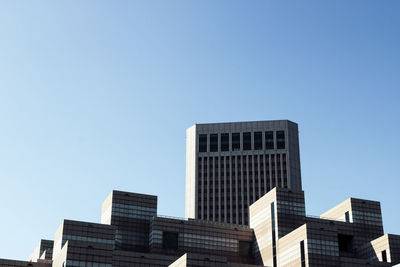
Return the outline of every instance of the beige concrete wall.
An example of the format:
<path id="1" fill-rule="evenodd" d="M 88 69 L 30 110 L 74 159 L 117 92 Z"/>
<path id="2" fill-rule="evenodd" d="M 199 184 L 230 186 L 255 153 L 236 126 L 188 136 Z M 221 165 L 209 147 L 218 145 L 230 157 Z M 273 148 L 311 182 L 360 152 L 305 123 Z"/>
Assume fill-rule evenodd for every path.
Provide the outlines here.
<path id="1" fill-rule="evenodd" d="M 58 255 L 60 252 L 62 248 L 62 236 L 64 225 L 64 221 L 63 221 L 57 230 L 54 237 L 53 254 L 52 258 L 55 259 Z"/>
<path id="2" fill-rule="evenodd" d="M 107 197 L 103 203 L 102 205 L 101 216 L 101 223 L 104 224 L 109 224 L 110 226 L 111 222 L 112 208 L 113 190 Z"/>
<path id="3" fill-rule="evenodd" d="M 276 188 L 274 188 L 250 206 L 249 210 L 250 220 L 250 228 L 253 228 L 254 230 L 256 246 L 255 256 L 258 264 L 262 264 L 270 266 L 273 266 L 272 228 L 271 205 L 272 201 L 276 203 Z M 278 238 L 276 230 L 276 241 Z M 276 219 L 276 212 L 275 217 Z"/>
<path id="4" fill-rule="evenodd" d="M 171 264 L 170 263 L 169 267 L 186 267 L 187 265 L 187 253 L 184 254 L 184 255 L 179 258 Z"/>
<path id="5" fill-rule="evenodd" d="M 196 174 L 196 152 L 197 148 L 196 129 L 196 124 L 187 129 L 186 134 L 186 179 L 185 212 L 185 218 L 196 218 L 197 202 L 196 181 L 197 183 Z"/>
<path id="6" fill-rule="evenodd" d="M 63 247 L 59 251 L 55 256 L 53 253 L 53 262 L 52 267 L 64 267 L 63 265 L 64 261 L 65 263 L 67 259 L 68 243 L 68 240 Z"/>
<path id="7" fill-rule="evenodd" d="M 307 246 L 306 237 L 307 239 L 306 231 L 307 229 L 305 224 L 278 240 L 278 266 L 287 267 L 296 267 L 301 266 L 301 257 L 300 242 L 303 241 L 305 242 L 305 254 L 307 251 Z M 307 263 L 307 257 L 306 259 L 306 265 Z"/>
<path id="8" fill-rule="evenodd" d="M 345 213 L 348 212 L 349 212 L 350 220 L 350 222 L 352 222 L 351 205 L 351 199 L 349 198 L 344 201 L 336 206 L 327 211 L 322 214 L 321 214 L 320 218 L 324 218 L 336 220 L 345 222 Z"/>
<path id="9" fill-rule="evenodd" d="M 372 241 L 370 242 L 374 253 L 379 261 L 383 261 L 382 256 L 382 251 L 386 251 L 387 255 L 387 261 L 390 262 L 391 262 L 390 248 L 388 235 L 385 235 Z"/>
<path id="10" fill-rule="evenodd" d="M 29 255 L 28 260 L 29 261 L 33 262 L 37 262 L 37 259 L 39 259 L 41 255 L 40 254 L 40 243 L 39 243 L 33 252 Z"/>

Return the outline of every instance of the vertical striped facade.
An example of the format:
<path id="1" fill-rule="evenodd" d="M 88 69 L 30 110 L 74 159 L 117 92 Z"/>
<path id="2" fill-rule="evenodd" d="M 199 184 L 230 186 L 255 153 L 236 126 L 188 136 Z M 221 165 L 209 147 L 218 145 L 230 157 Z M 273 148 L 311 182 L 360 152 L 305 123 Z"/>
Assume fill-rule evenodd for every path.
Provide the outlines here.
<path id="1" fill-rule="evenodd" d="M 301 190 L 301 183 L 298 129 L 296 122 L 285 121 L 268 121 L 206 124 L 195 124 L 187 130 L 186 167 L 186 217 L 202 219 L 214 221 L 248 225 L 248 207 L 266 193 L 275 187 Z"/>

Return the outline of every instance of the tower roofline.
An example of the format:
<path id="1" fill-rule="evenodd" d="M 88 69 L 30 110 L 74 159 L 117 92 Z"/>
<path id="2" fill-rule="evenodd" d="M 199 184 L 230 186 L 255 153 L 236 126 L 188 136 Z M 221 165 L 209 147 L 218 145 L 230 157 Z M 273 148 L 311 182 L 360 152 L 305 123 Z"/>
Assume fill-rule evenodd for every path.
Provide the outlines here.
<path id="1" fill-rule="evenodd" d="M 292 123 L 297 125 L 297 123 L 287 119 L 282 119 L 284 120 L 269 120 L 251 121 L 244 121 L 226 122 L 208 123 L 196 123 L 189 126 L 188 128 L 190 128 L 194 126 L 214 125 L 232 124 L 240 123 L 244 124 L 263 123 L 282 122 L 287 122 Z"/>

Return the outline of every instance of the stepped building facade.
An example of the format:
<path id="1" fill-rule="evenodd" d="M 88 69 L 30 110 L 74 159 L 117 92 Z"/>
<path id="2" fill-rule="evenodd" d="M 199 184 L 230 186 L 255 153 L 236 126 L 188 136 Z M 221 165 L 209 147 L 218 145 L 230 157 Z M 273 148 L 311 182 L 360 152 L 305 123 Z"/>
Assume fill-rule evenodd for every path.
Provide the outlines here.
<path id="1" fill-rule="evenodd" d="M 173 218 L 157 215 L 157 196 L 118 191 L 112 191 L 103 203 L 102 210 L 101 223 L 65 220 L 60 225 L 54 236 L 54 240 L 42 240 L 27 261 L 20 261 L 0 259 L 0 266 L 15 267 L 124 267 L 133 266 L 150 267 L 173 266 L 177 267 L 190 266 L 254 267 L 259 266 L 277 267 L 336 266 L 394 266 L 400 263 L 400 235 L 384 234 L 383 229 L 380 202 L 351 198 L 318 217 L 306 217 L 304 198 L 304 192 L 276 187 L 263 196 L 250 206 L 249 211 L 250 225 L 240 225 L 196 219 Z"/>
<path id="2" fill-rule="evenodd" d="M 347 267 L 376 266 L 397 266 L 400 262 L 400 235 L 384 234 L 380 202 L 351 198 L 317 217 L 306 216 L 304 193 L 301 186 L 299 147 L 297 124 L 289 121 L 263 121 L 251 122 L 210 124 L 197 124 L 187 129 L 186 196 L 186 218 L 161 217 L 157 212 L 157 196 L 112 190 L 103 203 L 100 222 L 63 220 L 55 233 L 53 240 L 42 240 L 25 261 L 0 259 L 0 267 L 126 267 L 130 266 L 151 267 L 254 267 L 258 266 L 279 267 L 300 267 L 343 266 Z"/>

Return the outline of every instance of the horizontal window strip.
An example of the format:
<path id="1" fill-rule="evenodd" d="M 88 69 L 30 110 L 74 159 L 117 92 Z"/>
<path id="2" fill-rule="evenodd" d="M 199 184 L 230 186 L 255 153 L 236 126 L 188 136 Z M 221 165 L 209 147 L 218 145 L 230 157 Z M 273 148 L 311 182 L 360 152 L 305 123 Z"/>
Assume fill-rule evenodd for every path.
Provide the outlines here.
<path id="1" fill-rule="evenodd" d="M 81 261 L 67 260 L 66 262 L 66 266 L 77 267 L 112 267 L 112 264 L 106 263 L 91 262 Z"/>
<path id="2" fill-rule="evenodd" d="M 85 242 L 89 242 L 105 244 L 110 244 L 114 245 L 115 241 L 113 240 L 97 238 L 80 236 L 72 235 L 63 235 L 63 244 L 68 240 L 81 241 Z"/>

